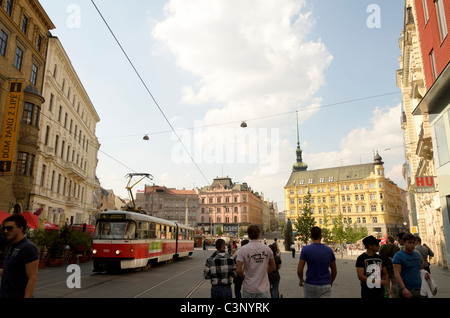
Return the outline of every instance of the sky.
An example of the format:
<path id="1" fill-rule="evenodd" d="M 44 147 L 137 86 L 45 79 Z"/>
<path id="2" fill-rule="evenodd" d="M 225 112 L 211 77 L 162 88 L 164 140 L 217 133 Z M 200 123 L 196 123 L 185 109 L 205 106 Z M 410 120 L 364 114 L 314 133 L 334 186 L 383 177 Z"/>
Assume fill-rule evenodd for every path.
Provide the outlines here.
<path id="1" fill-rule="evenodd" d="M 372 162 L 377 150 L 383 159 L 386 176 L 403 188 L 404 139 L 401 127 L 401 91 L 396 85 L 396 71 L 399 67 L 399 39 L 403 28 L 404 0 L 132 0 L 126 3 L 118 0 L 39 0 L 56 27 L 52 32 L 62 43 L 100 118 L 96 131 L 101 146 L 98 153 L 97 175 L 104 189 L 113 189 L 115 194 L 128 198 L 126 188 L 128 173 L 149 173 L 153 178 L 144 180 L 133 188 L 133 193 L 151 184 L 181 189 L 200 188 L 210 184 L 217 177 L 231 177 L 233 182 L 246 183 L 266 199 L 277 203 L 279 211 L 285 210 L 284 189 L 296 159 L 297 127 L 304 160 L 309 170 Z M 247 128 L 240 126 L 245 120 Z"/>

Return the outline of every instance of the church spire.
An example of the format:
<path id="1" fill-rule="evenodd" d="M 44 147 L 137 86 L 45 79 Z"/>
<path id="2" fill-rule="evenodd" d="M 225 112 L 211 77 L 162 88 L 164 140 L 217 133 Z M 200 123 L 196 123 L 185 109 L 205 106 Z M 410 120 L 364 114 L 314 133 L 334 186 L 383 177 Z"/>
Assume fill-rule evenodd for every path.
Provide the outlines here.
<path id="1" fill-rule="evenodd" d="M 302 158 L 302 150 L 300 146 L 299 129 L 298 115 L 298 111 L 296 111 L 297 127 L 297 144 L 296 155 L 297 159 L 293 166 L 293 171 L 306 171 L 308 166 L 306 163 L 303 163 Z"/>

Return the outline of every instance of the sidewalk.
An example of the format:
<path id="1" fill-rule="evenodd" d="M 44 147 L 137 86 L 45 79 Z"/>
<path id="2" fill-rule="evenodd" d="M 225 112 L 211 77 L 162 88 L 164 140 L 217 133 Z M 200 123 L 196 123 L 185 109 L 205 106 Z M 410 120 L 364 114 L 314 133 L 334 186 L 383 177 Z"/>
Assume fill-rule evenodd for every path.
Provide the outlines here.
<path id="1" fill-rule="evenodd" d="M 355 264 L 357 257 L 364 251 L 353 251 L 351 256 L 344 253 L 342 258 L 340 254 L 336 256 L 337 272 L 337 276 L 332 288 L 332 298 L 360 298 L 360 282 L 357 278 L 356 273 Z M 297 269 L 299 254 L 298 250 L 293 258 L 291 252 L 283 251 L 281 256 L 282 262 L 280 272 L 281 280 L 279 290 L 283 298 L 303 298 L 303 288 L 299 286 L 299 281 L 297 275 Z M 438 294 L 433 298 L 450 298 L 450 271 L 444 270 L 441 266 L 431 265 L 431 274 L 438 287 Z M 192 298 L 210 298 L 210 282 L 206 279 L 201 286 L 192 294 Z M 211 250 L 205 252 L 205 256 L 208 255 Z"/>

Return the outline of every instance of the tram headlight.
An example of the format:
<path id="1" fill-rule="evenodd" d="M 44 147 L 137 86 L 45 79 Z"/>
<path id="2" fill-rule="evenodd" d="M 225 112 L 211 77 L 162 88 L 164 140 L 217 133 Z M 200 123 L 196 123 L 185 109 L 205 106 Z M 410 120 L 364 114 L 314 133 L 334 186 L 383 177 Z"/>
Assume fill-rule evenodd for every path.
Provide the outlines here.
<path id="1" fill-rule="evenodd" d="M 120 250 L 116 250 L 115 253 L 116 255 L 120 255 L 121 253 L 121 251 Z"/>
<path id="2" fill-rule="evenodd" d="M 95 256 L 97 254 L 97 250 L 95 249 L 94 248 L 92 252 Z"/>

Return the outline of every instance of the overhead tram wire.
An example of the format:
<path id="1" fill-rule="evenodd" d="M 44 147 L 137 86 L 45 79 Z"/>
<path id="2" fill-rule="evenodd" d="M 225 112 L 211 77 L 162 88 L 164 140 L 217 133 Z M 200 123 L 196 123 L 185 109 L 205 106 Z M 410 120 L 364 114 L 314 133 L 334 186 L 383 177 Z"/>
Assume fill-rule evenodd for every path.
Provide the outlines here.
<path id="1" fill-rule="evenodd" d="M 338 102 L 331 103 L 309 108 L 297 109 L 291 111 L 262 116 L 248 119 L 246 119 L 246 122 L 270 118 L 273 117 L 277 117 L 290 114 L 297 112 L 303 112 L 335 106 L 366 100 L 398 94 L 402 92 L 396 91 L 397 92 L 392 92 L 375 95 L 359 98 Z M 200 127 L 180 128 L 178 131 L 192 130 L 194 129 L 214 127 L 218 126 L 222 126 L 240 123 L 243 121 L 239 120 L 237 121 L 233 121 L 213 124 L 203 125 Z M 168 130 L 166 131 L 159 131 L 151 133 L 147 133 L 146 135 L 152 135 L 168 133 L 172 132 L 172 130 Z M 134 137 L 143 135 L 142 134 L 138 135 L 118 136 L 102 137 L 105 138 L 133 137 Z"/>
<path id="2" fill-rule="evenodd" d="M 91 0 L 92 3 L 108 29 L 118 45 L 128 61 L 138 77 L 145 88 L 147 92 L 161 113 L 180 143 L 200 173 L 209 185 L 210 182 L 206 177 L 184 144 L 174 128 L 167 117 L 162 109 L 156 100 L 148 87 L 132 61 L 131 60 L 123 47 L 118 39 L 101 12 L 93 0 Z"/>

